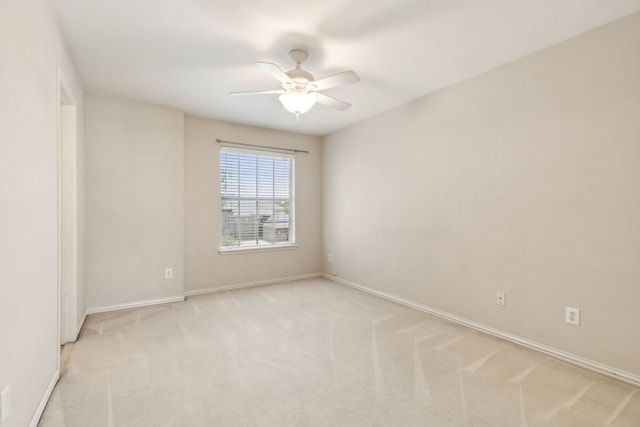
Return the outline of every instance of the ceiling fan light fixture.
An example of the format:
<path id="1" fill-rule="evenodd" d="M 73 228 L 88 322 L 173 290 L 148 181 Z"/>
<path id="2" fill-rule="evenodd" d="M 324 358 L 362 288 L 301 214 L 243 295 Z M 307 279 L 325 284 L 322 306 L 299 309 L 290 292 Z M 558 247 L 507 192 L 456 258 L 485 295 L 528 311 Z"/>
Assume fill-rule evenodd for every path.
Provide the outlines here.
<path id="1" fill-rule="evenodd" d="M 308 93 L 303 91 L 294 91 L 279 95 L 279 100 L 287 111 L 297 115 L 305 113 L 316 103 L 316 94 L 312 92 Z"/>

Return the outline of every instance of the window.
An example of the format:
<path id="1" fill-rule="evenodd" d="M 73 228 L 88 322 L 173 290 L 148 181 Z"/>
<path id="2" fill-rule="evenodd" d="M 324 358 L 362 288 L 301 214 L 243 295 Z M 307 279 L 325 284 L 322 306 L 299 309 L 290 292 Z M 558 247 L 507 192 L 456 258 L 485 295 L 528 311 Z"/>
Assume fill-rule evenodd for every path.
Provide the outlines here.
<path id="1" fill-rule="evenodd" d="M 294 183 L 294 156 L 278 152 L 241 149 L 222 146 L 220 154 L 220 180 L 221 210 L 220 247 L 221 251 L 291 246 L 295 244 L 294 221 L 295 216 Z"/>

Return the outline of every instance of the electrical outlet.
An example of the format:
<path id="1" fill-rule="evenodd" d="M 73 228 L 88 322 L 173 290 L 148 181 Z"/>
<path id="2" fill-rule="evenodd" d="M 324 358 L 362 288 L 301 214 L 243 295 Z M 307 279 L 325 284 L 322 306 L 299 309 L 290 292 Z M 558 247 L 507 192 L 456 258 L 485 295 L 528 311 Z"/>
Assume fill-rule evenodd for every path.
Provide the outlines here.
<path id="1" fill-rule="evenodd" d="M 0 423 L 2 423 L 8 418 L 10 409 L 10 385 L 7 385 L 3 390 L 0 395 Z"/>
<path id="2" fill-rule="evenodd" d="M 505 300 L 505 293 L 501 291 L 498 291 L 496 294 L 496 304 L 504 306 L 506 301 Z"/>
<path id="3" fill-rule="evenodd" d="M 580 312 L 578 308 L 570 307 L 566 306 L 568 307 L 565 307 L 565 322 L 574 325 L 579 326 L 580 324 Z"/>
<path id="4" fill-rule="evenodd" d="M 328 255 L 328 262 L 331 263 L 332 261 L 332 255 L 330 252 Z"/>
<path id="5" fill-rule="evenodd" d="M 173 272 L 172 268 L 167 268 L 165 269 L 165 273 L 164 275 L 165 279 L 172 279 L 173 277 Z"/>

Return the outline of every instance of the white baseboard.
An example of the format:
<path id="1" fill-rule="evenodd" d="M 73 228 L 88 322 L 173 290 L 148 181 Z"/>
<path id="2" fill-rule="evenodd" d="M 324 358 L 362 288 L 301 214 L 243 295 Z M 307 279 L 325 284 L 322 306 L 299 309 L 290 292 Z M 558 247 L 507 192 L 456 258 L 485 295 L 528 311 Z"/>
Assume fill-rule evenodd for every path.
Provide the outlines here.
<path id="1" fill-rule="evenodd" d="M 35 412 L 29 425 L 31 427 L 37 427 L 40 420 L 52 393 L 57 383 L 60 378 L 60 373 L 59 369 L 56 369 L 52 378 Z"/>
<path id="2" fill-rule="evenodd" d="M 588 359 L 576 355 L 553 347 L 547 346 L 513 334 L 500 330 L 454 315 L 399 297 L 358 284 L 336 276 L 326 274 L 322 274 L 322 277 L 333 281 L 395 302 L 403 305 L 474 329 L 509 341 L 540 352 L 558 359 L 589 370 L 636 386 L 640 386 L 640 376 Z"/>
<path id="3" fill-rule="evenodd" d="M 322 277 L 321 273 L 316 272 L 302 275 L 279 278 L 235 284 L 225 286 L 208 288 L 186 291 L 183 295 L 128 303 L 121 304 L 100 306 L 87 308 L 81 323 L 83 323 L 86 316 L 92 314 L 146 306 L 160 304 L 183 301 L 186 296 L 192 296 L 196 295 L 230 290 L 279 283 L 300 280 Z M 78 333 L 82 325 L 80 323 Z"/>
<path id="4" fill-rule="evenodd" d="M 180 295 L 176 296 L 168 297 L 140 301 L 121 304 L 100 306 L 88 308 L 86 310 L 86 314 L 91 314 L 114 311 L 125 309 L 142 307 L 147 306 L 161 304 L 184 301 L 184 295 Z"/>
<path id="5" fill-rule="evenodd" d="M 85 310 L 82 317 L 76 327 L 76 329 L 73 342 L 77 341 L 78 338 L 82 328 L 86 320 L 87 316 L 88 315 L 87 310 Z"/>
<path id="6" fill-rule="evenodd" d="M 272 279 L 235 284 L 218 287 L 213 287 L 183 292 L 185 296 L 191 296 L 215 292 L 225 291 L 250 287 L 254 287 L 285 282 L 315 278 L 322 277 L 322 273 L 312 273 L 304 275 L 292 276 L 282 278 Z"/>

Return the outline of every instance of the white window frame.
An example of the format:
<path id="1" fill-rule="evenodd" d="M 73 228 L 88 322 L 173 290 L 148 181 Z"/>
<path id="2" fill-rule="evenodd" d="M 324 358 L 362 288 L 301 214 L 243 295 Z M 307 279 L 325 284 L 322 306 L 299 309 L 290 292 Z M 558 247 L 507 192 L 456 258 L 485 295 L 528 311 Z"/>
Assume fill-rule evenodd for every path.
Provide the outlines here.
<path id="1" fill-rule="evenodd" d="M 219 210 L 220 214 L 219 233 L 219 254 L 227 254 L 258 251 L 266 251 L 292 249 L 296 248 L 295 227 L 295 154 L 268 148 L 250 149 L 221 145 L 218 162 L 220 167 L 219 180 L 220 201 Z M 268 197 L 259 195 L 259 176 L 258 157 L 262 166 L 266 164 L 265 160 L 273 159 L 273 169 L 266 171 L 276 174 L 275 159 L 285 159 L 289 162 L 288 197 L 276 196 L 276 178 L 273 178 L 273 184 L 271 188 L 266 188 L 272 194 Z M 261 220 L 259 205 L 267 206 L 271 202 L 272 210 L 262 211 L 274 219 L 273 224 L 271 238 L 265 238 L 266 226 L 269 219 Z M 276 216 L 288 215 L 287 241 L 278 241 L 281 236 L 276 229 L 279 221 L 275 220 Z M 249 183 L 248 177 L 255 179 L 254 194 L 248 197 L 241 196 L 241 185 L 240 174 L 244 177 L 243 184 Z M 224 152 L 239 155 L 237 166 L 229 163 L 224 157 Z M 256 158 L 256 169 L 255 173 L 245 168 L 251 156 Z M 242 223 L 249 226 L 251 239 L 242 239 L 243 232 Z M 235 238 L 236 245 L 222 245 L 226 240 Z M 243 164 L 240 159 L 242 155 L 247 155 Z M 255 202 L 255 211 L 251 213 L 251 206 Z M 275 205 L 282 206 L 282 202 L 286 202 L 285 207 L 279 208 Z M 228 216 L 236 216 L 231 221 Z M 245 169 L 244 176 L 240 169 Z M 262 187 L 263 194 L 266 189 Z"/>

